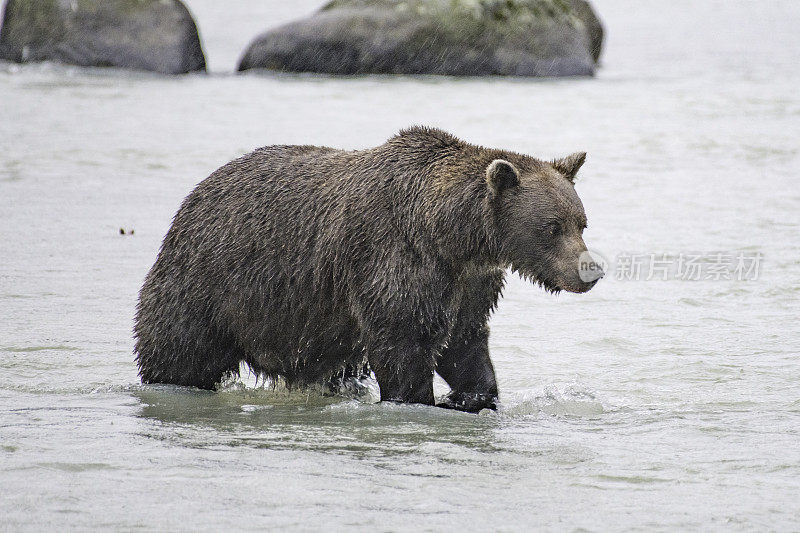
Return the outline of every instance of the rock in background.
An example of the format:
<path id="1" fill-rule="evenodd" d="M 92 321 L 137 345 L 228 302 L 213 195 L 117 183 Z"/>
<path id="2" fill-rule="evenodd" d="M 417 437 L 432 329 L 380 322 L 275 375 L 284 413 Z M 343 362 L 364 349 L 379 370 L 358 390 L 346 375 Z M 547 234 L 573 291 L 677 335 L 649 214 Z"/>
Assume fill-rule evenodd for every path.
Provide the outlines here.
<path id="1" fill-rule="evenodd" d="M 16 62 L 52 60 L 74 65 L 99 67 L 110 66 L 157 72 L 165 74 L 178 74 L 205 70 L 206 64 L 195 23 L 186 7 L 179 0 L 8 0 L 0 33 L 0 58 Z"/>
<path id="2" fill-rule="evenodd" d="M 256 38 L 247 49 L 239 65 L 239 70 L 264 69 L 279 71 L 342 74 L 392 73 L 397 74 L 436 74 L 470 76 L 494 75 L 531 76 L 584 76 L 593 74 L 601 52 L 603 29 L 591 6 L 585 0 L 334 0 L 310 17 L 270 30 Z"/>

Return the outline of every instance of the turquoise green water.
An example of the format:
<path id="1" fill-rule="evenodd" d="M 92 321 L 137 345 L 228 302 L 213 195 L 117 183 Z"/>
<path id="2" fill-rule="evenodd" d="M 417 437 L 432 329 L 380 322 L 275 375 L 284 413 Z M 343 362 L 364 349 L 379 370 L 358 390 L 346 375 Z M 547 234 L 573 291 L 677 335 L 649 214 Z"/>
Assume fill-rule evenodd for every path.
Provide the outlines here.
<path id="1" fill-rule="evenodd" d="M 745 2 L 595 2 L 609 32 L 602 71 L 592 80 L 421 79 L 232 75 L 238 53 L 257 31 L 315 8 L 316 3 L 246 2 L 235 8 L 197 0 L 191 2 L 209 55 L 212 75 L 175 78 L 47 65 L 0 66 L 0 517 L 8 530 L 266 530 L 673 530 L 796 530 L 800 528 L 800 386 L 799 339 L 800 141 L 799 6 L 787 0 L 764 5 Z M 475 143 L 514 149 L 549 159 L 583 149 L 590 154 L 577 186 L 590 219 L 585 241 L 611 261 L 615 275 L 634 254 L 646 262 L 639 282 L 608 277 L 587 295 L 550 295 L 511 276 L 492 326 L 491 347 L 501 389 L 501 409 L 475 416 L 430 408 L 376 404 L 266 388 L 249 376 L 217 393 L 139 385 L 132 353 L 131 327 L 136 295 L 178 204 L 194 185 L 223 163 L 260 145 L 303 142 L 355 149 L 378 144 L 403 127 L 418 123 L 439 126 Z M 719 253 L 761 258 L 757 279 L 647 280 L 652 255 L 676 268 L 680 257 L 702 255 L 703 278 Z M 120 236 L 119 227 L 136 230 L 133 236 Z"/>

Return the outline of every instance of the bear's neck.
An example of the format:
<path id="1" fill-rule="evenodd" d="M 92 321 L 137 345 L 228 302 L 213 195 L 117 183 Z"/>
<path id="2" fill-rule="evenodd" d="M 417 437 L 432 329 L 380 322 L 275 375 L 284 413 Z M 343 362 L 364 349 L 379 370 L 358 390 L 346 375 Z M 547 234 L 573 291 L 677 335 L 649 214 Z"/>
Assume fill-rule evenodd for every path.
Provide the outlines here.
<path id="1" fill-rule="evenodd" d="M 454 269 L 482 270 L 501 267 L 497 239 L 486 190 L 482 161 L 474 162 L 453 150 L 445 153 L 430 153 L 397 166 L 397 162 L 393 165 L 395 174 L 389 182 L 394 196 L 393 206 L 396 223 L 408 242 L 422 253 L 435 256 L 449 264 Z"/>

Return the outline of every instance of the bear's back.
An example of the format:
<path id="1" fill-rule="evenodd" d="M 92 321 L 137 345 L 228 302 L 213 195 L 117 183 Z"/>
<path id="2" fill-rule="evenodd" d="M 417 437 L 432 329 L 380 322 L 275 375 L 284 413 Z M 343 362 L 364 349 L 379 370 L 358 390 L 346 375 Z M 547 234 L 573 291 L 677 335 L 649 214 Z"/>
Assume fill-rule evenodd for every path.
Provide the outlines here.
<path id="1" fill-rule="evenodd" d="M 387 236 L 393 227 L 390 194 L 380 178 L 386 174 L 373 150 L 347 152 L 325 147 L 288 145 L 260 148 L 223 166 L 201 182 L 183 202 L 165 239 L 162 249 L 163 265 L 191 272 L 191 279 L 202 280 L 208 289 L 227 299 L 246 278 L 248 286 L 264 289 L 276 289 L 290 285 L 321 288 L 318 282 L 332 278 L 342 265 L 356 260 L 356 255 L 369 253 L 376 239 Z"/>

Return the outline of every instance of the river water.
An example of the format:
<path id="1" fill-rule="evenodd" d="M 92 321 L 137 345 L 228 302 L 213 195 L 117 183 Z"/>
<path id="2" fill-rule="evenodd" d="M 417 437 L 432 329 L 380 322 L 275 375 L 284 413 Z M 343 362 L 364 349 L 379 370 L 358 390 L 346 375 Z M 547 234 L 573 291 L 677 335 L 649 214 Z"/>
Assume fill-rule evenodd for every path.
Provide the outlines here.
<path id="1" fill-rule="evenodd" d="M 545 530 L 799 530 L 800 484 L 800 269 L 800 68 L 800 6 L 797 2 L 596 0 L 608 33 L 602 68 L 595 79 L 545 80 L 233 75 L 237 58 L 250 38 L 269 26 L 313 11 L 321 2 L 190 0 L 209 59 L 211 74 L 170 77 L 55 65 L 0 66 L 0 529 L 41 531 L 54 529 L 482 531 Z M 439 126 L 471 141 L 551 158 L 583 149 L 590 154 L 577 186 L 589 216 L 586 243 L 607 258 L 611 275 L 586 295 L 550 295 L 511 276 L 492 324 L 491 347 L 502 394 L 499 412 L 472 415 L 425 407 L 376 404 L 263 387 L 249 375 L 218 393 L 138 384 L 130 330 L 138 290 L 179 203 L 195 184 L 223 163 L 261 145 L 307 142 L 349 148 L 372 147 L 411 123 Z"/>

